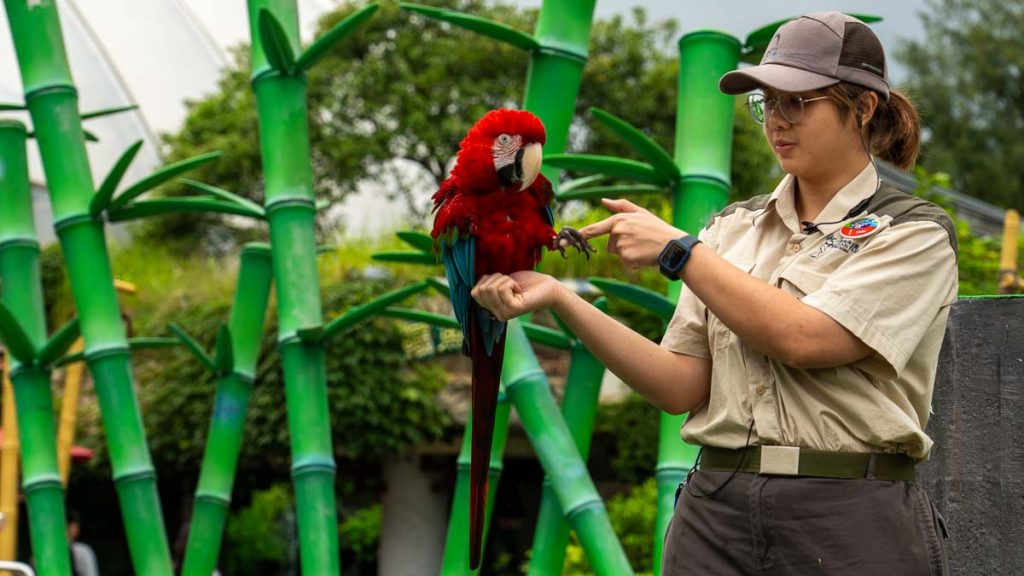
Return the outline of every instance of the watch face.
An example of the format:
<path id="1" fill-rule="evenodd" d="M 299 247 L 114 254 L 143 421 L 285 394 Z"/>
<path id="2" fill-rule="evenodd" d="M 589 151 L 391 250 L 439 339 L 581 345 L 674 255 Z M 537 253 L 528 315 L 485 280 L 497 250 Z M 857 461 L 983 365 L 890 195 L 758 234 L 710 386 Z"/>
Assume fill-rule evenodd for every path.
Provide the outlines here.
<path id="1" fill-rule="evenodd" d="M 665 266 L 670 269 L 676 269 L 681 263 L 686 253 L 683 247 L 674 242 L 669 245 L 664 261 Z"/>

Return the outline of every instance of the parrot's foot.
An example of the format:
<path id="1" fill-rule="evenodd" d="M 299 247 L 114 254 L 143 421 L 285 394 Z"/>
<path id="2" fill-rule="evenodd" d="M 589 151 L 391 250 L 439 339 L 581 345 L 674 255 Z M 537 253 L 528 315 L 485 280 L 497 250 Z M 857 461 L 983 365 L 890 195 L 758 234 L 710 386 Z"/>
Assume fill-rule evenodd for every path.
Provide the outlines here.
<path id="1" fill-rule="evenodd" d="M 569 246 L 576 248 L 578 252 L 583 253 L 588 260 L 591 252 L 598 251 L 584 238 L 580 232 L 573 228 L 569 227 L 564 227 L 558 234 L 555 239 L 555 245 L 564 259 L 566 256 L 565 248 Z"/>

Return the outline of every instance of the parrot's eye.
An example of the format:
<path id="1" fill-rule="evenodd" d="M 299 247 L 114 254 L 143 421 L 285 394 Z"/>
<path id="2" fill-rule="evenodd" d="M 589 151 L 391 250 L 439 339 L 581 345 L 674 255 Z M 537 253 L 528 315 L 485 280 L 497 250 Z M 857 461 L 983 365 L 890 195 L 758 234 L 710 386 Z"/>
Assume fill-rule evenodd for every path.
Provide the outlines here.
<path id="1" fill-rule="evenodd" d="M 512 140 L 511 136 L 507 134 L 502 134 L 498 136 L 497 140 L 499 144 L 505 145 L 509 144 Z"/>

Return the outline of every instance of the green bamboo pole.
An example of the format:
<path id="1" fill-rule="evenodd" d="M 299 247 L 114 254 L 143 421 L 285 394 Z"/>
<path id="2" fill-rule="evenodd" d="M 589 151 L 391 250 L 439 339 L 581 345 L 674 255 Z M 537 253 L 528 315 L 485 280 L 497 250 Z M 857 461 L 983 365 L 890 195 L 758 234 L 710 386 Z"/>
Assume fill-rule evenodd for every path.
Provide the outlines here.
<path id="1" fill-rule="evenodd" d="M 601 385 L 605 368 L 581 342 L 577 340 L 573 343 L 566 386 L 561 405 L 561 411 L 576 446 L 583 460 L 588 458 Z M 543 576 L 560 573 L 564 563 L 565 551 L 569 541 L 569 528 L 557 499 L 550 476 L 546 475 L 544 481 L 528 574 L 532 576 Z M 603 312 L 607 312 L 607 299 L 602 297 L 593 304 Z"/>
<path id="2" fill-rule="evenodd" d="M 224 527 L 231 500 L 231 496 L 242 440 L 245 417 L 255 377 L 263 331 L 263 326 L 272 279 L 271 248 L 266 244 L 249 243 L 242 250 L 235 296 L 227 332 L 230 336 L 230 358 L 224 358 L 222 350 L 218 350 L 217 362 L 226 370 L 220 374 L 197 490 L 182 572 L 183 576 L 209 576 L 216 568 Z"/>
<path id="3" fill-rule="evenodd" d="M 700 231 L 714 214 L 725 206 L 731 185 L 730 177 L 734 99 L 718 90 L 717 79 L 737 66 L 742 45 L 734 37 L 714 31 L 698 31 L 683 36 L 679 41 L 680 65 L 675 151 L 675 160 L 683 176 L 672 188 L 673 225 L 694 234 Z M 653 573 L 660 573 L 664 539 L 674 508 L 675 491 L 695 463 L 697 448 L 681 441 L 679 431 L 687 416 L 662 413 L 660 419 L 659 447 L 656 474 L 658 490 L 657 513 L 654 540 Z M 681 287 L 679 283 L 670 283 L 668 296 L 674 304 L 678 299 Z"/>
<path id="4" fill-rule="evenodd" d="M 525 88 L 524 108 L 536 114 L 544 123 L 546 130 L 545 154 L 564 152 L 585 65 L 588 59 L 591 28 L 596 0 L 543 0 L 534 37 L 540 46 L 532 52 Z M 562 172 L 557 168 L 544 165 L 541 172 L 557 187 Z"/>
<path id="5" fill-rule="evenodd" d="M 131 558 L 137 574 L 171 575 L 171 562 L 156 484 L 156 476 L 148 450 L 130 368 L 130 353 L 114 287 L 102 222 L 94 219 L 88 208 L 94 192 L 79 115 L 77 94 L 68 67 L 55 1 L 51 0 L 4 0 L 25 89 L 25 97 L 33 122 L 53 205 L 55 226 L 65 257 L 74 300 L 79 314 L 87 362 L 94 379 L 109 447 L 114 480 L 122 510 Z"/>
<path id="6" fill-rule="evenodd" d="M 634 574 L 624 551 L 613 530 L 602 500 L 598 494 L 570 431 L 551 393 L 546 375 L 537 361 L 520 321 L 512 320 L 507 324 L 508 340 L 502 375 L 509 395 L 545 471 L 551 477 L 551 485 L 568 524 L 576 533 L 596 575 L 621 576 Z"/>
<path id="7" fill-rule="evenodd" d="M 71 575 L 70 556 L 65 527 L 64 492 L 58 469 L 49 367 L 23 362 L 12 355 L 10 379 L 13 384 L 19 429 L 23 472 L 22 483 L 28 510 L 31 542 L 37 569 L 41 574 Z M 0 294 L 2 302 L 13 315 L 37 352 L 45 348 L 46 331 L 39 263 L 39 245 L 35 231 L 26 151 L 27 131 L 20 122 L 0 120 Z"/>
<path id="8" fill-rule="evenodd" d="M 334 482 L 336 472 L 328 411 L 323 336 L 324 332 L 315 246 L 315 211 L 307 120 L 307 90 L 304 71 L 321 57 L 325 52 L 378 8 L 373 3 L 340 23 L 296 58 L 299 49 L 298 16 L 295 0 L 248 0 L 252 48 L 252 84 L 257 100 L 266 195 L 265 208 L 273 254 L 274 281 L 278 295 L 279 343 L 285 382 L 286 403 L 293 456 L 292 470 L 303 573 L 324 576 L 340 573 L 338 544 L 337 511 Z"/>

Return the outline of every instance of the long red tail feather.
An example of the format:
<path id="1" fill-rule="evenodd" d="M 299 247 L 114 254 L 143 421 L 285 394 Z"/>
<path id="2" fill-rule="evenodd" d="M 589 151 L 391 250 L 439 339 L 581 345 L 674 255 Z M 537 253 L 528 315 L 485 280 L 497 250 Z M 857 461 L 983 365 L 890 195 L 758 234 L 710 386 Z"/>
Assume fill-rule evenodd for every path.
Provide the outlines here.
<path id="1" fill-rule="evenodd" d="M 494 347 L 491 356 L 487 356 L 480 330 L 471 313 L 470 320 L 472 375 L 472 433 L 470 492 L 470 568 L 476 570 L 481 562 L 485 524 L 490 459 L 498 392 L 504 352 L 505 337 L 504 332 Z"/>

